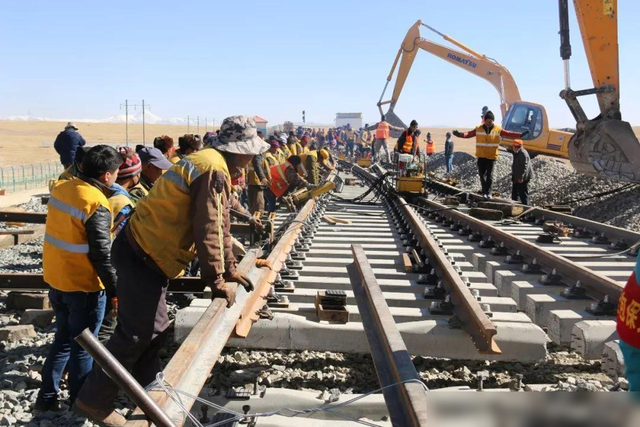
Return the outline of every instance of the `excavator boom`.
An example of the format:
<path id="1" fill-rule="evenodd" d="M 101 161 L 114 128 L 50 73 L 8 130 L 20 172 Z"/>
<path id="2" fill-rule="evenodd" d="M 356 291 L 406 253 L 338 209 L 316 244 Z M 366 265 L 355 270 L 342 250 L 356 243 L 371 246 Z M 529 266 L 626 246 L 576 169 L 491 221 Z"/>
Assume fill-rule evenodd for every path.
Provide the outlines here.
<path id="1" fill-rule="evenodd" d="M 450 37 L 434 29 L 418 20 L 408 31 L 395 58 L 380 99 L 377 105 L 381 114 L 385 114 L 387 121 L 396 126 L 406 127 L 402 121 L 398 118 L 394 111 L 395 106 L 399 98 L 419 48 L 428 52 L 473 74 L 486 80 L 493 85 L 500 95 L 500 105 L 503 118 L 512 103 L 520 100 L 520 93 L 514 79 L 508 70 L 496 61 L 489 58 L 485 55 L 479 53 Z M 444 39 L 458 47 L 461 51 L 438 44 L 421 37 L 420 32 L 421 25 L 440 35 Z M 399 67 L 391 100 L 383 101 L 384 94 L 395 73 L 399 63 Z M 382 112 L 382 105 L 390 104 L 387 114 Z"/>
<path id="2" fill-rule="evenodd" d="M 577 122 L 576 127 L 577 131 L 571 139 L 568 147 L 569 157 L 575 169 L 585 174 L 606 177 L 611 179 L 640 183 L 640 144 L 629 123 L 622 121 L 620 109 L 619 57 L 617 17 L 618 11 L 617 0 L 596 1 L 590 0 L 574 0 L 574 5 L 586 54 L 590 69 L 594 87 L 590 89 L 575 91 L 571 89 L 568 64 L 571 52 L 569 41 L 568 0 L 559 0 L 561 45 L 561 56 L 565 63 L 565 88 L 560 94 L 567 104 Z M 577 98 L 586 95 L 597 95 L 600 113 L 595 119 L 588 119 Z"/>

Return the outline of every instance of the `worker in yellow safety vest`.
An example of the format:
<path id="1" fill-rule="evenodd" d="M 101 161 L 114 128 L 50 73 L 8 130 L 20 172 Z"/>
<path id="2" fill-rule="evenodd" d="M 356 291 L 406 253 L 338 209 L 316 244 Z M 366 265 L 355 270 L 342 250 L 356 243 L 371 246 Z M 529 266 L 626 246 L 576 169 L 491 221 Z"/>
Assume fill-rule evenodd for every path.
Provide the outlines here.
<path id="1" fill-rule="evenodd" d="M 478 169 L 481 183 L 481 189 L 482 193 L 485 198 L 491 198 L 492 178 L 493 169 L 495 161 L 498 157 L 500 143 L 502 138 L 515 139 L 521 139 L 529 133 L 528 129 L 522 133 L 509 131 L 502 129 L 501 126 L 494 123 L 495 117 L 491 111 L 487 111 L 484 117 L 484 122 L 473 130 L 465 132 L 453 131 L 453 135 L 460 138 L 476 138 L 476 153 Z"/>
<path id="2" fill-rule="evenodd" d="M 381 121 L 373 125 L 366 128 L 366 130 L 376 130 L 375 135 L 375 140 L 373 144 L 373 159 L 374 161 L 378 160 L 389 163 L 390 161 L 388 146 L 388 140 L 390 137 L 390 131 L 393 130 L 401 132 L 405 130 L 399 127 L 393 126 L 386 121 L 385 115 L 381 115 Z M 380 154 L 381 149 L 385 153 L 381 156 Z"/>
<path id="3" fill-rule="evenodd" d="M 140 181 L 134 187 L 129 190 L 129 195 L 134 203 L 147 195 L 157 180 L 161 177 L 164 172 L 172 167 L 172 163 L 164 156 L 160 150 L 154 147 L 142 147 L 136 151 L 142 163 Z"/>
<path id="4" fill-rule="evenodd" d="M 72 405 L 76 400 L 79 392 L 92 367 L 92 359 L 84 349 L 72 339 L 87 329 L 96 336 L 104 317 L 106 300 L 105 288 L 114 296 L 117 278 L 111 262 L 111 240 L 112 214 L 108 199 L 112 192 L 109 187 L 115 183 L 122 160 L 114 148 L 106 145 L 99 145 L 92 148 L 84 155 L 82 172 L 77 178 L 63 181 L 52 190 L 48 205 L 43 251 L 43 279 L 50 287 L 48 296 L 55 314 L 56 332 L 41 373 L 42 384 L 34 409 L 42 411 L 61 410 L 61 403 L 58 399 L 59 384 L 67 367 L 68 371 L 67 382 Z M 69 363 L 58 363 L 66 359 Z"/>
<path id="5" fill-rule="evenodd" d="M 186 156 L 160 177 L 146 198 L 139 201 L 134 212 L 125 228 L 114 241 L 112 249 L 113 262 L 118 274 L 118 327 L 106 345 L 108 351 L 143 384 L 151 383 L 161 369 L 159 352 L 168 333 L 169 320 L 165 298 L 169 280 L 180 276 L 188 264 L 197 256 L 199 260 L 202 283 L 213 290 L 213 297 L 225 298 L 229 307 L 235 303 L 235 288 L 227 286 L 227 282 L 236 282 L 250 292 L 254 287 L 245 272 L 237 271 L 231 241 L 228 200 L 232 178 L 257 155 L 268 151 L 269 145 L 258 137 L 255 120 L 244 115 L 225 118 L 221 126 L 219 137 L 212 146 Z M 113 403 L 120 389 L 99 366 L 95 365 L 76 401 L 74 409 L 95 421 L 105 424 L 104 419 L 113 413 Z"/>
<path id="6" fill-rule="evenodd" d="M 268 188 L 270 179 L 269 174 L 269 166 L 264 156 L 260 154 L 255 156 L 247 166 L 248 176 L 248 198 L 249 212 L 252 215 L 258 212 L 261 216 L 264 211 L 265 205 L 264 190 Z M 264 136 L 261 131 L 256 132 L 262 140 Z"/>
<path id="7" fill-rule="evenodd" d="M 320 179 L 318 157 L 318 150 L 313 150 L 306 153 L 299 155 L 301 161 L 300 165 L 296 168 L 300 176 L 304 178 L 310 183 L 314 185 L 319 184 Z"/>

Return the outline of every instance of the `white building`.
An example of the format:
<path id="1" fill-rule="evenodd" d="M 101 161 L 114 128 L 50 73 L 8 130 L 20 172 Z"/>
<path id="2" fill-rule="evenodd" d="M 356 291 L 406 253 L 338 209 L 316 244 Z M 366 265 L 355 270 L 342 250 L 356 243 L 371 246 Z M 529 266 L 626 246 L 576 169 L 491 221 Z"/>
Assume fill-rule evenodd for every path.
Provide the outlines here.
<path id="1" fill-rule="evenodd" d="M 357 129 L 363 126 L 363 122 L 362 113 L 336 113 L 335 124 L 336 127 L 347 126 L 345 125 L 350 124 L 352 128 Z"/>

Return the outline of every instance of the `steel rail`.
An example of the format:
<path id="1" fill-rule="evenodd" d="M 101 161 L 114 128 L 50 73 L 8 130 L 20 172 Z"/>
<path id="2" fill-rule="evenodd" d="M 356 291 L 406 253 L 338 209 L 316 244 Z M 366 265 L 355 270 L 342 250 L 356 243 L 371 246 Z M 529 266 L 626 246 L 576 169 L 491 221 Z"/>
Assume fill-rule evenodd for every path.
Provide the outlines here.
<path id="1" fill-rule="evenodd" d="M 34 224 L 45 224 L 46 222 L 47 213 L 27 212 L 19 212 L 2 210 L 0 213 L 0 221 L 7 222 L 18 222 Z"/>
<path id="2" fill-rule="evenodd" d="M 347 269 L 369 344 L 375 367 L 381 387 L 388 387 L 383 390 L 383 395 L 389 411 L 392 424 L 399 426 L 427 426 L 427 394 L 424 386 L 418 383 L 420 379 L 374 274 L 361 245 L 351 245 L 354 263 L 348 265 Z"/>
<path id="3" fill-rule="evenodd" d="M 502 352 L 494 339 L 498 330 L 481 307 L 479 303 L 445 254 L 440 248 L 423 222 L 421 217 L 403 198 L 398 196 L 397 199 L 404 213 L 421 245 L 429 254 L 429 258 L 436 266 L 441 276 L 444 287 L 451 295 L 455 313 L 461 322 L 463 328 L 471 337 L 477 349 L 483 354 L 502 354 Z"/>
<path id="4" fill-rule="evenodd" d="M 442 210 L 441 215 L 463 222 L 486 237 L 490 236 L 494 241 L 504 243 L 504 245 L 520 252 L 528 257 L 537 259 L 539 263 L 555 269 L 561 275 L 581 282 L 584 287 L 594 292 L 600 298 L 607 295 L 617 301 L 624 287 L 611 279 L 600 275 L 570 260 L 500 229 L 493 225 L 456 210 L 447 210 L 445 205 L 422 197 L 419 202 L 424 206 Z"/>
<path id="5" fill-rule="evenodd" d="M 0 289 L 5 290 L 14 290 L 18 291 L 35 290 L 49 290 L 50 288 L 44 280 L 42 273 L 0 273 Z M 205 289 L 205 284 L 201 281 L 199 277 L 180 277 L 180 278 L 169 280 L 168 293 L 202 293 Z"/>
<path id="6" fill-rule="evenodd" d="M 409 222 L 414 233 L 417 237 L 421 247 L 425 249 L 442 277 L 444 286 L 451 296 L 454 308 L 454 312 L 460 321 L 463 329 L 469 334 L 475 346 L 481 354 L 501 354 L 502 352 L 495 340 L 497 329 L 487 315 L 444 253 L 440 248 L 423 222 L 421 216 L 412 208 L 408 204 L 405 199 L 399 196 L 395 196 L 395 200 L 400 204 L 405 217 Z M 369 180 L 377 179 L 374 175 L 354 164 L 355 171 Z"/>
<path id="7" fill-rule="evenodd" d="M 605 224 L 563 213 L 550 210 L 539 207 L 529 206 L 528 214 L 538 217 L 543 217 L 550 220 L 560 221 L 578 227 L 582 227 L 600 233 L 604 233 L 608 238 L 620 240 L 623 239 L 630 244 L 640 241 L 640 233 L 607 224 Z M 449 184 L 433 179 L 427 179 L 427 185 L 433 187 L 450 195 L 461 194 L 468 194 L 471 199 L 478 202 L 487 201 L 480 195 L 460 189 Z M 494 199 L 490 200 L 500 202 L 500 199 Z M 505 200 L 508 204 L 513 201 Z"/>
<path id="8" fill-rule="evenodd" d="M 266 297 L 278 271 L 283 265 L 305 222 L 316 205 L 315 200 L 309 200 L 298 213 L 293 222 L 268 256 L 272 268 L 255 268 L 257 251 L 251 249 L 238 266 L 239 270 L 245 272 L 254 283 L 256 289 L 250 293 L 245 292 L 243 287 L 238 287 L 234 306 L 226 309 L 226 300 L 215 298 L 198 322 L 163 370 L 165 380 L 175 388 L 196 395 L 200 392 L 226 343 L 234 332 L 239 336 L 246 336 L 254 322 L 259 319 L 258 311 L 266 304 Z M 173 402 L 163 391 L 154 391 L 150 394 L 159 405 L 170 417 L 177 426 L 182 426 L 186 420 L 186 416 L 180 407 Z M 126 424 L 126 427 L 148 427 L 149 423 L 140 409 L 136 409 Z M 180 404 L 190 409 L 195 400 L 182 395 Z"/>

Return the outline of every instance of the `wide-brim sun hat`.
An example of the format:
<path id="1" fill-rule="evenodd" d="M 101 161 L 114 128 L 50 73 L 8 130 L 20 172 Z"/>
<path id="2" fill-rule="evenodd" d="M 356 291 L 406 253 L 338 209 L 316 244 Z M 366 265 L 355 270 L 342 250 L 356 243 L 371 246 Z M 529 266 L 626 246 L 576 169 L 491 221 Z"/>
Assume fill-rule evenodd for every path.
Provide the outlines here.
<path id="1" fill-rule="evenodd" d="M 212 143 L 212 147 L 222 152 L 226 152 L 234 154 L 253 155 L 258 155 L 264 153 L 269 150 L 270 145 L 257 135 L 257 127 L 254 119 L 247 116 L 232 116 L 224 119 L 217 140 Z"/>

